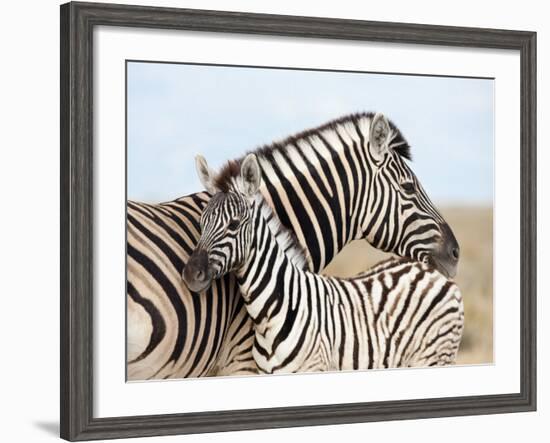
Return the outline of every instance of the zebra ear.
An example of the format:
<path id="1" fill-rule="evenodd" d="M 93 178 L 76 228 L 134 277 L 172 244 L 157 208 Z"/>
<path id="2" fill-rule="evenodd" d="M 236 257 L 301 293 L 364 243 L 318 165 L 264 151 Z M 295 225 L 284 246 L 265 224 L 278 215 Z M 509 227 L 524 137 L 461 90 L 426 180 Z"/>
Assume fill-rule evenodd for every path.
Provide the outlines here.
<path id="1" fill-rule="evenodd" d="M 261 184 L 261 172 L 260 167 L 255 154 L 248 154 L 241 164 L 241 178 L 243 186 L 243 191 L 247 196 L 252 197 L 258 190 Z"/>
<path id="2" fill-rule="evenodd" d="M 215 194 L 220 191 L 214 184 L 214 173 L 209 167 L 205 158 L 198 154 L 195 158 L 196 168 L 199 178 L 202 184 L 207 191 L 211 194 Z"/>
<path id="3" fill-rule="evenodd" d="M 369 144 L 371 153 L 375 160 L 381 161 L 384 157 L 384 155 L 388 150 L 388 146 L 391 130 L 388 120 L 382 113 L 376 113 L 374 117 L 372 118 L 370 127 Z"/>

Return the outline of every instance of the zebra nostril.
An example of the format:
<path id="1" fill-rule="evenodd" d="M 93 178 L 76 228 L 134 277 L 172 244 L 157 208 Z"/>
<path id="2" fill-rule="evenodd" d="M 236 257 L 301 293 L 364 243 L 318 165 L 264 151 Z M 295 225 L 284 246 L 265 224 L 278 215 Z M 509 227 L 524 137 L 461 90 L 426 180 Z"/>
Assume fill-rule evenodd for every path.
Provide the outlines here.
<path id="1" fill-rule="evenodd" d="M 460 252 L 459 253 L 459 248 L 453 248 L 451 252 L 452 253 L 452 257 L 456 260 L 460 259 L 459 258 Z"/>
<path id="2" fill-rule="evenodd" d="M 204 279 L 204 275 L 205 275 L 203 271 L 199 270 L 197 270 L 195 274 L 195 279 L 201 281 Z"/>

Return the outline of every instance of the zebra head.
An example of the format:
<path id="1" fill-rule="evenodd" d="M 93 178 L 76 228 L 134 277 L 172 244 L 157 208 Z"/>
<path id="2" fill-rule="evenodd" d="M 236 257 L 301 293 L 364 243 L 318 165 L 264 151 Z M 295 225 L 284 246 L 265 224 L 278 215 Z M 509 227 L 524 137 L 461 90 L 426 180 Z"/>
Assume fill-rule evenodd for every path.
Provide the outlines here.
<path id="1" fill-rule="evenodd" d="M 238 268 L 247 258 L 251 247 L 252 231 L 252 216 L 255 203 L 255 196 L 261 182 L 261 173 L 255 154 L 249 154 L 242 163 L 240 167 L 240 174 L 236 176 L 232 187 L 221 192 L 215 185 L 215 174 L 208 167 L 203 157 L 197 157 L 197 169 L 201 180 L 206 189 L 214 194 L 204 209 L 200 219 L 201 233 L 200 238 L 184 269 L 183 278 L 189 289 L 195 292 L 199 292 L 208 288 L 212 281 Z"/>
<path id="2" fill-rule="evenodd" d="M 368 131 L 367 150 L 367 164 L 371 165 L 371 171 L 365 175 L 369 178 L 369 190 L 363 202 L 365 209 L 362 213 L 360 235 L 378 249 L 432 265 L 449 277 L 455 277 L 459 258 L 459 245 L 452 231 L 431 201 L 405 159 L 410 159 L 409 146 L 395 127 L 381 114 L 377 114 L 372 117 Z"/>

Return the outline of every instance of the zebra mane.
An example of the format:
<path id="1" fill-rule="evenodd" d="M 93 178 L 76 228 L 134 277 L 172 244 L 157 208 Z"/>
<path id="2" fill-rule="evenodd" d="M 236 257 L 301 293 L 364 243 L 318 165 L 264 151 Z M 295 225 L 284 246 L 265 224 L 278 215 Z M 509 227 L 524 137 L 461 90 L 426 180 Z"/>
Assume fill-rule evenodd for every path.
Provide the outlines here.
<path id="1" fill-rule="evenodd" d="M 365 120 L 371 120 L 376 114 L 372 112 L 359 112 L 346 115 L 330 121 L 317 127 L 306 130 L 270 144 L 261 146 L 257 150 L 248 152 L 256 153 L 259 157 L 263 157 L 269 159 L 273 156 L 274 151 L 279 151 L 290 145 L 299 146 L 297 143 L 298 141 L 315 135 L 326 130 L 335 130 L 339 127 L 349 123 L 354 124 L 357 128 L 361 127 L 360 123 Z M 395 151 L 400 156 L 408 160 L 412 160 L 411 150 L 410 146 L 396 125 L 390 120 L 388 120 L 391 131 L 391 137 L 389 147 Z"/>
<path id="2" fill-rule="evenodd" d="M 253 153 L 257 155 L 259 159 L 263 158 L 271 162 L 276 152 L 284 151 L 287 146 L 299 146 L 298 141 L 303 140 L 327 130 L 335 130 L 341 126 L 350 123 L 354 125 L 358 128 L 362 127 L 361 123 L 371 119 L 376 115 L 372 112 L 363 112 L 346 115 L 330 121 L 320 126 L 303 131 L 273 143 L 261 146 L 254 150 L 248 152 L 242 157 L 238 159 L 228 161 L 221 169 L 215 180 L 215 184 L 221 192 L 228 192 L 234 182 L 234 178 L 238 176 L 240 172 L 240 164 L 248 154 Z M 391 130 L 389 148 L 405 159 L 412 160 L 411 150 L 410 146 L 400 131 L 391 120 L 388 120 Z"/>
<path id="3" fill-rule="evenodd" d="M 289 229 L 284 226 L 260 193 L 258 193 L 255 200 L 257 205 L 259 206 L 260 215 L 267 223 L 270 230 L 279 246 L 284 252 L 287 258 L 296 266 L 301 269 L 305 269 L 308 261 L 308 253 L 306 249 L 300 245 L 294 233 Z"/>

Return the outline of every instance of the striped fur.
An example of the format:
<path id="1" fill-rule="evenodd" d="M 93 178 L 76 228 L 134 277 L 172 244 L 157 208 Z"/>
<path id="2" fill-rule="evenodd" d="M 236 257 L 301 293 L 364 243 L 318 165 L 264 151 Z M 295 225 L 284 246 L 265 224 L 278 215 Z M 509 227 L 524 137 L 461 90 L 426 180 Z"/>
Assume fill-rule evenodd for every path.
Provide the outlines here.
<path id="1" fill-rule="evenodd" d="M 207 193 L 199 193 L 167 203 L 155 205 L 129 202 L 127 209 L 127 287 L 128 291 L 127 312 L 127 336 L 128 380 L 135 380 L 190 375 L 201 376 L 229 373 L 245 374 L 256 371 L 251 361 L 250 351 L 252 340 L 249 321 L 233 277 L 229 276 L 219 280 L 204 294 L 192 294 L 181 281 L 181 272 L 199 237 L 199 221 L 201 212 L 209 197 Z"/>
<path id="2" fill-rule="evenodd" d="M 461 339 L 464 317 L 461 293 L 453 282 L 429 265 L 407 259 L 391 259 L 356 277 L 345 279 L 321 276 L 304 269 L 304 259 L 301 248 L 293 243 L 260 194 L 251 198 L 237 185 L 226 193 L 218 193 L 206 206 L 201 220 L 202 234 L 195 250 L 208 253 L 208 268 L 213 280 L 234 270 L 249 314 L 254 323 L 255 338 L 253 356 L 261 372 L 269 373 L 444 365 L 454 362 Z M 192 285 L 192 277 L 184 274 L 186 282 Z M 233 223 L 234 228 L 227 229 L 228 223 Z"/>
<path id="3" fill-rule="evenodd" d="M 309 270 L 321 271 L 346 244 L 355 239 L 365 238 L 376 247 L 396 254 L 430 262 L 446 244 L 445 232 L 448 228 L 403 159 L 410 157 L 409 146 L 397 128 L 389 121 L 385 142 L 386 153 L 382 159 L 372 156 L 370 143 L 374 114 L 355 114 L 256 150 L 262 171 L 263 186 L 260 191 L 283 224 L 293 232 L 298 242 L 307 252 L 306 262 Z M 209 199 L 208 193 L 198 193 L 167 203 L 152 205 L 129 201 L 127 222 L 128 286 L 128 380 L 158 378 L 245 374 L 255 370 L 250 351 L 253 339 L 252 327 L 233 277 L 227 276 L 214 283 L 206 294 L 193 294 L 181 281 L 181 274 L 199 237 L 199 220 L 202 209 Z M 242 163 L 241 159 L 226 169 L 216 186 L 233 183 Z M 405 193 L 401 184 L 412 185 L 413 193 Z"/>

